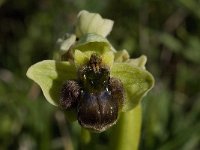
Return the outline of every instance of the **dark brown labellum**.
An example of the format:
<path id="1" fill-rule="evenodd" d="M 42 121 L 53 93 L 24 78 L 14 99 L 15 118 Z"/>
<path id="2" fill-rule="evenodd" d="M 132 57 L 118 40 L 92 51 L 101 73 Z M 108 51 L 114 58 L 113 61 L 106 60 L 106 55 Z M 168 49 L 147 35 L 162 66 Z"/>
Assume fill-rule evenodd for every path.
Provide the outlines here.
<path id="1" fill-rule="evenodd" d="M 98 93 L 93 93 L 83 92 L 81 97 L 80 102 L 78 105 L 78 120 L 81 125 L 86 128 L 88 128 L 94 131 L 99 132 L 106 130 L 109 127 L 113 125 L 116 121 L 118 117 L 118 105 L 115 100 L 113 100 L 110 92 L 105 90 Z"/>
<path id="2" fill-rule="evenodd" d="M 79 104 L 78 105 L 78 120 L 80 124 L 84 127 L 96 132 L 101 132 L 107 129 L 117 122 L 119 109 L 121 108 L 124 101 L 122 84 L 117 79 L 111 78 L 108 85 L 106 89 L 95 93 L 90 93 L 82 91 Z M 119 87 L 114 87 L 117 86 Z"/>
<path id="3" fill-rule="evenodd" d="M 73 108 L 77 106 L 78 99 L 80 94 L 80 87 L 77 81 L 70 80 L 65 83 L 63 85 L 61 90 L 60 103 L 61 108 L 65 109 L 72 108 Z"/>
<path id="4" fill-rule="evenodd" d="M 77 111 L 77 118 L 80 125 L 91 130 L 96 132 L 100 132 L 104 131 L 117 122 L 118 116 L 119 111 L 124 103 L 124 90 L 122 84 L 119 80 L 114 78 L 110 78 L 110 72 L 108 67 L 102 64 L 101 57 L 96 54 L 92 54 L 90 60 L 87 65 L 81 67 L 78 71 L 79 78 L 78 81 L 67 81 L 63 86 L 61 92 L 61 96 L 60 103 L 61 107 L 66 109 L 75 108 Z"/>

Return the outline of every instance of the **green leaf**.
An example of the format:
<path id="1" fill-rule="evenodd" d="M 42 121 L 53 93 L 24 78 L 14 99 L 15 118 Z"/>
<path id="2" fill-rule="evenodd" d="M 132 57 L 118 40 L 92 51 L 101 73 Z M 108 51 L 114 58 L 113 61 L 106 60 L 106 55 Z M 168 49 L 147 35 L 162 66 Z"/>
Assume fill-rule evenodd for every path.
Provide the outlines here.
<path id="1" fill-rule="evenodd" d="M 77 49 L 84 52 L 87 51 L 93 51 L 97 52 L 101 54 L 107 51 L 115 51 L 114 49 L 107 39 L 99 35 L 95 34 L 86 34 L 86 35 L 79 39 L 79 40 L 76 45 L 75 45 L 73 49 Z"/>
<path id="2" fill-rule="evenodd" d="M 78 16 L 78 20 L 76 28 L 76 34 L 79 38 L 80 37 L 88 33 L 94 33 L 102 36 L 105 37 L 109 34 L 112 29 L 114 21 L 107 19 L 103 19 L 99 14 L 95 13 L 90 13 L 87 11 L 84 10 L 80 12 Z"/>
<path id="3" fill-rule="evenodd" d="M 57 62 L 53 60 L 44 60 L 33 65 L 29 68 L 27 72 L 27 76 L 38 84 L 41 88 L 45 97 L 49 103 L 54 104 L 52 105 L 58 106 L 58 103 L 60 95 L 61 88 L 64 81 L 77 78 L 75 66 L 71 64 L 68 62 Z"/>
<path id="4" fill-rule="evenodd" d="M 199 37 L 193 36 L 191 36 L 188 41 L 187 46 L 184 48 L 182 52 L 184 57 L 191 61 L 195 63 L 200 63 L 200 53 L 199 49 L 200 45 Z"/>
<path id="5" fill-rule="evenodd" d="M 147 71 L 141 68 L 125 63 L 114 63 L 112 68 L 111 69 L 111 76 L 116 78 L 120 79 L 123 84 L 125 92 L 125 96 L 126 100 L 125 104 L 122 109 L 122 111 L 128 111 L 132 109 L 139 103 L 143 96 L 145 96 L 148 91 L 153 87 L 154 83 L 154 79 L 152 75 Z"/>
<path id="6" fill-rule="evenodd" d="M 159 36 L 159 40 L 167 47 L 174 52 L 178 52 L 183 48 L 181 43 L 180 40 L 179 40 L 172 35 L 171 34 L 163 33 Z"/>

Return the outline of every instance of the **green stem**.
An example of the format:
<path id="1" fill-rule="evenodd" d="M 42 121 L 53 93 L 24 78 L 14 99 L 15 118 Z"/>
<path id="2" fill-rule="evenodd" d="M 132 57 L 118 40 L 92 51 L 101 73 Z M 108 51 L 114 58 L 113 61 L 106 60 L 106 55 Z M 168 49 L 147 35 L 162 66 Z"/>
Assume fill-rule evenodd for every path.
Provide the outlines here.
<path id="1" fill-rule="evenodd" d="M 81 128 L 81 138 L 82 144 L 86 145 L 90 142 L 91 138 L 91 137 L 90 133 L 87 129 Z"/>
<path id="2" fill-rule="evenodd" d="M 140 104 L 132 110 L 128 112 L 122 113 L 119 120 L 113 130 L 111 138 L 111 148 L 109 149 L 116 150 L 137 150 L 139 145 L 141 128 L 141 117 L 142 119 L 141 112 L 141 106 Z"/>

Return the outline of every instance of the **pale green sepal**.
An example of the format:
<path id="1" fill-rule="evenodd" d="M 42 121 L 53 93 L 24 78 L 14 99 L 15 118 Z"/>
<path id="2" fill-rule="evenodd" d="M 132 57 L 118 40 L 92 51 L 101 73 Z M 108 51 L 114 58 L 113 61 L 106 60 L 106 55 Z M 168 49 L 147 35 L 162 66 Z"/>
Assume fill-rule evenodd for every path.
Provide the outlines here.
<path id="1" fill-rule="evenodd" d="M 135 59 L 130 59 L 127 61 L 125 62 L 127 63 L 131 64 L 129 65 L 137 66 L 143 69 L 145 69 L 145 65 L 147 61 L 147 57 L 145 55 L 141 55 L 141 56 Z"/>
<path id="2" fill-rule="evenodd" d="M 88 11 L 82 10 L 78 15 L 78 19 L 76 29 L 76 33 L 77 37 L 80 37 L 88 33 L 92 33 L 100 35 L 104 37 L 105 37 L 109 34 L 112 29 L 114 21 L 108 19 L 104 19 L 97 13 L 89 13 Z"/>
<path id="3" fill-rule="evenodd" d="M 89 62 L 90 57 L 91 56 L 89 56 L 85 53 L 84 53 L 79 50 L 75 50 L 74 56 L 74 60 L 76 67 L 76 68 L 80 68 L 79 67 L 84 65 L 87 64 L 88 60 Z"/>
<path id="4" fill-rule="evenodd" d="M 127 51 L 125 50 L 121 50 L 123 51 L 118 51 L 115 53 L 115 57 L 114 61 L 117 62 L 123 62 L 127 61 L 130 57 Z"/>
<path id="5" fill-rule="evenodd" d="M 77 49 L 84 52 L 87 51 L 93 51 L 101 54 L 107 51 L 115 51 L 114 49 L 107 39 L 99 35 L 95 34 L 86 34 L 85 36 L 81 37 L 77 43 L 74 47 L 73 49 Z"/>
<path id="6" fill-rule="evenodd" d="M 112 68 L 111 69 L 111 76 L 121 80 L 121 81 L 123 84 L 125 92 L 125 96 L 126 100 L 125 99 L 125 104 L 122 109 L 122 111 L 128 111 L 132 109 L 139 103 L 143 96 L 145 96 L 148 91 L 153 87 L 154 83 L 154 79 L 152 75 L 147 71 L 141 68 L 134 66 L 129 65 L 131 64 L 123 63 L 114 63 Z"/>
<path id="7" fill-rule="evenodd" d="M 57 62 L 53 60 L 44 60 L 33 65 L 29 68 L 26 75 L 40 86 L 47 101 L 53 105 L 58 106 L 59 98 L 62 85 L 66 80 L 75 79 L 77 78 L 76 70 L 75 66 L 71 64 L 68 62 Z"/>

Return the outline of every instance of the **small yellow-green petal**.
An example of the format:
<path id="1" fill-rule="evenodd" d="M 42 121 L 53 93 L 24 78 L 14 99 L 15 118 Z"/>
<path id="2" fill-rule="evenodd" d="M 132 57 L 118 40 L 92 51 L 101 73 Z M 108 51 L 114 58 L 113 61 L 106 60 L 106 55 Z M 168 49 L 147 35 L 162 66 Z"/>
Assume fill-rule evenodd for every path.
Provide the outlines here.
<path id="1" fill-rule="evenodd" d="M 68 50 L 69 50 L 70 47 L 74 44 L 76 40 L 76 36 L 73 34 L 69 36 L 70 37 L 65 40 L 63 40 L 62 44 L 61 42 L 60 50 L 64 53 Z"/>
<path id="2" fill-rule="evenodd" d="M 130 56 L 129 55 L 127 51 L 125 50 L 121 50 L 123 51 L 118 51 L 115 53 L 115 57 L 114 61 L 117 62 L 124 62 L 128 60 Z"/>
<path id="3" fill-rule="evenodd" d="M 76 42 L 76 35 L 74 34 L 70 34 L 66 33 L 63 37 L 58 39 L 57 41 L 58 45 L 59 43 L 60 49 L 59 53 L 62 55 L 68 51 Z"/>
<path id="4" fill-rule="evenodd" d="M 77 78 L 75 66 L 71 64 L 68 62 L 57 62 L 53 60 L 44 60 L 33 65 L 29 68 L 26 75 L 40 86 L 47 101 L 53 105 L 57 106 L 59 101 L 60 93 L 62 85 L 64 81 Z"/>
<path id="5" fill-rule="evenodd" d="M 128 63 L 131 65 L 139 67 L 143 69 L 145 69 L 145 65 L 147 61 L 147 57 L 145 55 L 141 55 L 141 56 L 135 59 L 130 59 L 127 61 L 125 62 Z"/>

